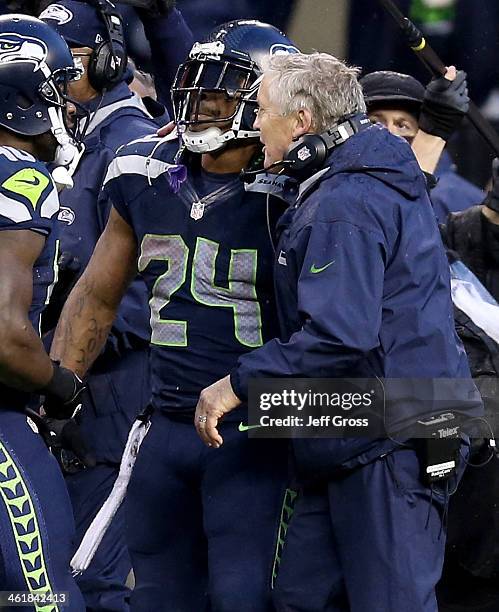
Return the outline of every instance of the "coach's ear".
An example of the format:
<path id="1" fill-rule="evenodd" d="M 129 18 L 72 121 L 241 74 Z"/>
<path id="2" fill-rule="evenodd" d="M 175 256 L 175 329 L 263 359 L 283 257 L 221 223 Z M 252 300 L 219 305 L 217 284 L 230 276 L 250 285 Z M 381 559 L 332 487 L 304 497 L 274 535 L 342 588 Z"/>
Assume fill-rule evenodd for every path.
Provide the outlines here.
<path id="1" fill-rule="evenodd" d="M 293 141 L 298 139 L 305 134 L 309 133 L 313 133 L 312 124 L 312 115 L 309 109 L 303 108 L 295 112 L 295 124 L 293 128 Z"/>

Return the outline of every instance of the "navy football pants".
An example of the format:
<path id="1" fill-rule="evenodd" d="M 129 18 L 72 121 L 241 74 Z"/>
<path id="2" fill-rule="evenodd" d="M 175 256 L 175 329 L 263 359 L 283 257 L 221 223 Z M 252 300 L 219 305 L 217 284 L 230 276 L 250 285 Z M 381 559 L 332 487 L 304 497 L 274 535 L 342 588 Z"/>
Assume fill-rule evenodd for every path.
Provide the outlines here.
<path id="1" fill-rule="evenodd" d="M 132 612 L 244 612 L 266 612 L 272 609 L 270 601 L 270 581 L 277 533 L 286 484 L 287 462 L 287 447 L 283 440 L 249 440 L 246 433 L 239 433 L 236 422 L 220 425 L 225 444 L 219 449 L 209 449 L 199 440 L 193 424 L 176 422 L 159 412 L 152 417 L 152 426 L 141 447 L 126 497 L 127 536 L 136 582 L 131 604 Z"/>
<path id="2" fill-rule="evenodd" d="M 101 611 L 110 612 L 126 612 L 129 608 L 128 601 L 130 592 L 125 583 L 131 568 L 131 564 L 125 542 L 124 506 L 122 505 L 113 519 L 88 569 L 77 577 L 77 582 L 85 598 L 87 612 Z M 66 476 L 66 482 L 74 509 L 76 526 L 76 544 L 81 541 L 97 512 L 106 500 L 110 493 L 118 474 L 118 467 L 98 464 L 95 468 L 84 470 L 76 474 Z"/>
<path id="3" fill-rule="evenodd" d="M 85 608 L 82 597 L 70 573 L 70 560 L 74 527 L 72 511 L 64 480 L 56 461 L 48 451 L 41 437 L 28 425 L 26 416 L 22 413 L 0 409 L 0 591 L 26 591 L 48 587 L 55 593 L 67 593 L 69 605 L 56 607 L 52 606 L 36 608 L 37 612 L 83 612 Z M 15 610 L 35 610 L 32 606 Z"/>
<path id="4" fill-rule="evenodd" d="M 274 594 L 274 601 L 279 612 L 437 612 L 435 586 L 440 577 L 444 558 L 445 534 L 442 528 L 442 512 L 446 495 L 434 487 L 433 495 L 419 482 L 419 464 L 414 450 L 397 450 L 321 487 L 307 489 L 298 497 L 285 542 Z M 450 492 L 455 488 L 455 480 L 448 483 Z"/>
<path id="5" fill-rule="evenodd" d="M 76 544 L 80 543 L 91 522 L 109 495 L 119 472 L 119 465 L 129 430 L 136 416 L 145 406 L 150 397 L 149 376 L 149 350 L 131 350 L 125 352 L 118 358 L 112 355 L 100 358 L 92 370 L 92 375 L 87 379 L 88 391 L 84 397 L 84 408 L 81 414 L 81 427 L 87 443 L 93 450 L 98 462 L 97 466 L 65 477 L 74 511 L 76 527 Z M 88 612 L 128 612 L 130 591 L 126 586 L 126 580 L 132 566 L 125 541 L 124 509 L 123 504 L 113 519 L 87 570 L 77 577 L 77 582 L 84 596 Z"/>

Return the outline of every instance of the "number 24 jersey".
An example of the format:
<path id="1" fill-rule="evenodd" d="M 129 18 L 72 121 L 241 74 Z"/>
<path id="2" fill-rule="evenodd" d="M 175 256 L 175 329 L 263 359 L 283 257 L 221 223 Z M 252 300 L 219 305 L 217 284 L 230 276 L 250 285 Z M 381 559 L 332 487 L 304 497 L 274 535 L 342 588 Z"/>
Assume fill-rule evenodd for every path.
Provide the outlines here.
<path id="1" fill-rule="evenodd" d="M 199 156 L 192 156 L 186 168 L 171 167 L 177 148 L 176 143 L 162 143 L 154 136 L 123 147 L 108 169 L 104 187 L 114 207 L 133 229 L 139 246 L 138 269 L 145 279 L 149 292 L 151 336 L 153 405 L 168 412 L 191 417 L 202 389 L 229 373 L 240 355 L 261 345 L 278 334 L 273 295 L 273 251 L 269 224 L 280 212 L 281 203 L 257 193 L 247 193 L 238 175 L 207 173 L 200 168 Z M 177 192 L 171 188 L 177 174 L 186 173 Z"/>

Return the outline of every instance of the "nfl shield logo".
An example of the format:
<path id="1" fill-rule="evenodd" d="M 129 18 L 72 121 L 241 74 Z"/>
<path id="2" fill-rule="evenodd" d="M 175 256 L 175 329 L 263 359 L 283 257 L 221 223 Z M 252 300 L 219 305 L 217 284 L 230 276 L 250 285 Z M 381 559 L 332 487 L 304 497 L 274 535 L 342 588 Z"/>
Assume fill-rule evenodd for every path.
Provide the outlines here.
<path id="1" fill-rule="evenodd" d="M 194 220 L 198 220 L 202 218 L 203 217 L 204 209 L 205 206 L 203 202 L 198 201 L 193 203 L 191 208 L 190 215 Z"/>
<path id="2" fill-rule="evenodd" d="M 311 153 L 308 147 L 304 146 L 298 151 L 297 155 L 300 161 L 304 161 L 311 157 Z"/>

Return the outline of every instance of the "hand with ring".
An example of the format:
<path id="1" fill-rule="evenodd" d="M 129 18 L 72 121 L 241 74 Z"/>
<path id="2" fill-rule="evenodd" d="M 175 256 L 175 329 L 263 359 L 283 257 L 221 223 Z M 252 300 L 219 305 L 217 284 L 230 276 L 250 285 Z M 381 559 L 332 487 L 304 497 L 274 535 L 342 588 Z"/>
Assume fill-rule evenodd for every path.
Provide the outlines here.
<path id="1" fill-rule="evenodd" d="M 216 382 L 202 391 L 196 408 L 196 412 L 194 422 L 198 434 L 207 445 L 219 448 L 223 443 L 223 439 L 219 433 L 217 427 L 220 420 L 223 416 L 241 404 L 239 399 L 234 393 L 230 381 L 230 376 L 226 377 Z"/>

